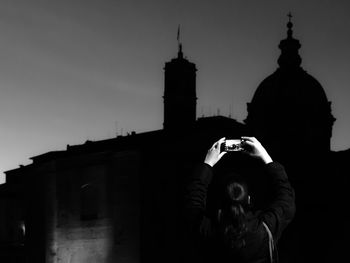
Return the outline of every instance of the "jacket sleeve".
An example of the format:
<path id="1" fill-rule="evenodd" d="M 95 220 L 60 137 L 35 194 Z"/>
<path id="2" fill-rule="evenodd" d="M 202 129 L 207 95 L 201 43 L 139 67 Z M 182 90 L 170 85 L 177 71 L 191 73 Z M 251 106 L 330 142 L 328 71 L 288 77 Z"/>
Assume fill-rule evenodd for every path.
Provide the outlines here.
<path id="1" fill-rule="evenodd" d="M 206 209 L 206 202 L 208 189 L 209 185 L 212 181 L 213 175 L 212 167 L 207 164 L 203 163 L 196 166 L 192 175 L 186 187 L 185 200 L 185 215 L 187 223 L 187 226 L 192 233 L 197 232 L 201 221 L 205 213 Z"/>
<path id="2" fill-rule="evenodd" d="M 290 184 L 288 177 L 283 166 L 277 162 L 273 162 L 266 165 L 266 169 L 269 177 L 270 175 L 272 182 L 273 200 L 266 210 L 260 215 L 260 219 L 267 224 L 273 236 L 275 241 L 278 241 L 283 231 L 287 225 L 291 222 L 294 217 L 295 213 L 295 197 L 294 190 Z"/>

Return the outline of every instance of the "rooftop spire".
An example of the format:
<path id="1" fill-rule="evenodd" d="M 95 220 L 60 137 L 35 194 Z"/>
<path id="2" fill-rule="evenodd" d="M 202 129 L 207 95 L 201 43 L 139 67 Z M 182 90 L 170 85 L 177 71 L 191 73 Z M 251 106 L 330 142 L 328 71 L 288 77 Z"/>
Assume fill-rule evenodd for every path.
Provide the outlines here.
<path id="1" fill-rule="evenodd" d="M 290 11 L 287 16 L 288 16 L 289 20 L 287 24 L 287 28 L 288 28 L 287 34 L 288 38 L 294 38 L 292 37 L 293 31 L 292 32 L 293 23 L 291 21 L 292 16 L 293 17 Z"/>
<path id="2" fill-rule="evenodd" d="M 281 50 L 281 54 L 278 60 L 278 63 L 280 67 L 287 68 L 292 68 L 299 67 L 301 63 L 301 59 L 298 53 L 298 49 L 299 50 L 301 46 L 298 40 L 293 38 L 293 24 L 291 21 L 292 15 L 290 11 L 287 16 L 288 16 L 287 31 L 287 38 L 281 41 L 279 45 L 279 47 Z"/>
<path id="3" fill-rule="evenodd" d="M 178 58 L 183 58 L 182 45 L 182 43 L 180 41 L 180 23 L 178 26 L 177 36 L 178 48 Z"/>

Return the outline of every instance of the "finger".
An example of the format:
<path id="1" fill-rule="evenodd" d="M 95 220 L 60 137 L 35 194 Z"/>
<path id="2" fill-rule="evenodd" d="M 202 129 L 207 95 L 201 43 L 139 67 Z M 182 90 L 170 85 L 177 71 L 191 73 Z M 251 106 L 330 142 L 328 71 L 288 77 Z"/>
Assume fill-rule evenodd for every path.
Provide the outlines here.
<path id="1" fill-rule="evenodd" d="M 213 145 L 212 144 L 212 148 L 215 148 L 219 141 L 215 141 Z"/>
<path id="2" fill-rule="evenodd" d="M 220 153 L 219 156 L 219 160 L 228 152 L 223 151 L 225 152 Z"/>
<path id="3" fill-rule="evenodd" d="M 217 141 L 213 144 L 213 148 L 214 146 L 216 148 L 219 144 L 220 146 L 222 142 L 225 141 L 225 137 L 223 137 Z"/>
<path id="4" fill-rule="evenodd" d="M 220 146 L 219 142 L 216 142 L 215 146 L 214 147 L 215 150 L 218 150 L 219 148 L 219 144 Z"/>
<path id="5" fill-rule="evenodd" d="M 242 136 L 241 135 L 241 139 L 248 141 L 249 141 L 253 142 L 255 138 L 254 137 Z"/>
<path id="6" fill-rule="evenodd" d="M 254 146 L 255 145 L 254 142 L 248 141 L 249 140 L 245 141 L 244 142 L 245 145 Z"/>
<path id="7" fill-rule="evenodd" d="M 225 137 L 221 138 L 218 142 L 218 149 L 221 150 L 221 146 L 224 142 L 225 143 L 226 138 Z"/>
<path id="8" fill-rule="evenodd" d="M 221 149 L 221 146 L 224 142 L 225 144 L 225 137 L 223 137 L 223 138 L 219 140 L 219 144 L 218 145 L 219 149 Z"/>
<path id="9" fill-rule="evenodd" d="M 225 142 L 225 137 L 221 138 L 218 142 L 219 146 L 221 146 L 221 144 Z"/>
<path id="10" fill-rule="evenodd" d="M 214 151 L 215 150 L 217 146 L 217 142 L 215 142 L 210 149 L 212 151 Z"/>
<path id="11" fill-rule="evenodd" d="M 259 142 L 255 137 L 241 136 L 242 141 L 243 140 L 247 140 L 253 142 Z"/>

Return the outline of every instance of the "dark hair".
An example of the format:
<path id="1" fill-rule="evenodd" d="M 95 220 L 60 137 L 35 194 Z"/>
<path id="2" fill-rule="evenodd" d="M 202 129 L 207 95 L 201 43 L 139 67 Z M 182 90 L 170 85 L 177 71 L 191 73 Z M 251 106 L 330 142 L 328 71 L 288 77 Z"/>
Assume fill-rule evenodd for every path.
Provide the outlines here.
<path id="1" fill-rule="evenodd" d="M 225 246 L 230 249 L 237 250 L 245 246 L 246 244 L 245 238 L 247 231 L 247 224 L 246 226 L 247 217 L 246 213 L 250 202 L 249 197 L 246 186 L 244 183 L 232 180 L 226 184 L 222 201 L 217 213 L 217 220 L 218 224 L 219 234 Z"/>

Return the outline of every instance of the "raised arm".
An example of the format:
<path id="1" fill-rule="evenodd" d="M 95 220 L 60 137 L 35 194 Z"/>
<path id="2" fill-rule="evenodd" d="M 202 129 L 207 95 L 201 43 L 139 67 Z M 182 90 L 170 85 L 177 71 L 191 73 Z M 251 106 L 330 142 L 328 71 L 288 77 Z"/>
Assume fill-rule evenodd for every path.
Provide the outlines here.
<path id="1" fill-rule="evenodd" d="M 187 222 L 189 226 L 191 231 L 195 230 L 199 230 L 199 226 L 201 225 L 204 214 L 205 215 L 207 194 L 209 185 L 212 181 L 213 175 L 212 167 L 219 161 L 226 152 L 220 152 L 221 145 L 225 140 L 225 138 L 221 138 L 221 139 L 214 143 L 212 147 L 208 151 L 206 156 L 204 162 L 197 165 L 186 187 L 185 204 Z"/>
<path id="2" fill-rule="evenodd" d="M 268 175 L 272 181 L 273 200 L 266 210 L 261 214 L 260 219 L 267 224 L 276 242 L 279 239 L 283 231 L 293 218 L 295 213 L 295 197 L 294 190 L 291 186 L 284 168 L 281 164 L 274 162 L 265 149 L 256 138 L 250 137 L 242 137 L 245 141 L 246 146 L 245 151 L 252 156 L 261 159 L 265 164 L 265 168 Z"/>

